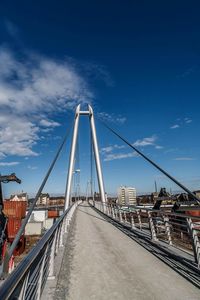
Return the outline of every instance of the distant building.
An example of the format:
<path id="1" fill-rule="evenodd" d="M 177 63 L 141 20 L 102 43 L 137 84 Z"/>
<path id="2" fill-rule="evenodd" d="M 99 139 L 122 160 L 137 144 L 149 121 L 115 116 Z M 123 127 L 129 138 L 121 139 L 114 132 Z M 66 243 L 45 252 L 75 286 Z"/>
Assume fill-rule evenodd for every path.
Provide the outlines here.
<path id="1" fill-rule="evenodd" d="M 49 194 L 47 193 L 42 193 L 38 199 L 37 204 L 38 205 L 48 205 L 49 203 Z"/>
<path id="2" fill-rule="evenodd" d="M 121 186 L 118 190 L 118 203 L 121 205 L 136 205 L 136 189 L 132 187 Z"/>
<path id="3" fill-rule="evenodd" d="M 198 197 L 200 198 L 200 190 L 196 190 L 195 192 L 194 190 L 194 194 Z"/>
<path id="4" fill-rule="evenodd" d="M 55 205 L 53 206 L 60 205 L 64 205 L 65 201 L 65 197 L 63 196 L 58 196 L 56 197 L 50 197 L 49 200 L 49 205 Z"/>
<path id="5" fill-rule="evenodd" d="M 27 193 L 22 193 L 18 194 L 14 194 L 10 196 L 10 200 L 13 201 L 28 201 L 28 197 Z"/>

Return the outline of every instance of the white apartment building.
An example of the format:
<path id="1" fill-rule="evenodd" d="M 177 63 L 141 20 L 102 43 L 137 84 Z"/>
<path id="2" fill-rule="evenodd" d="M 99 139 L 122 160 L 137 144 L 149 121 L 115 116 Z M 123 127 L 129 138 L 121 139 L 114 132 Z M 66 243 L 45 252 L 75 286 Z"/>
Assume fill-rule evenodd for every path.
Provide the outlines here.
<path id="1" fill-rule="evenodd" d="M 118 203 L 121 205 L 136 205 L 136 189 L 132 187 L 121 186 L 118 190 Z"/>

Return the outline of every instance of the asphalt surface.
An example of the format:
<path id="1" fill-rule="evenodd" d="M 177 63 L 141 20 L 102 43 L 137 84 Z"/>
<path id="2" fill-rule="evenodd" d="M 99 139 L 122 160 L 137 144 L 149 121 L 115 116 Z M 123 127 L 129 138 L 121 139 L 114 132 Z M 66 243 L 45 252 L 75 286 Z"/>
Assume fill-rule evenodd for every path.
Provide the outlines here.
<path id="1" fill-rule="evenodd" d="M 55 293 L 54 299 L 86 300 L 90 299 L 101 300 L 99 299 L 132 300 L 168 300 L 181 300 L 200 300 L 200 290 L 160 260 L 107 221 L 93 209 L 86 204 L 78 207 L 64 253 Z"/>

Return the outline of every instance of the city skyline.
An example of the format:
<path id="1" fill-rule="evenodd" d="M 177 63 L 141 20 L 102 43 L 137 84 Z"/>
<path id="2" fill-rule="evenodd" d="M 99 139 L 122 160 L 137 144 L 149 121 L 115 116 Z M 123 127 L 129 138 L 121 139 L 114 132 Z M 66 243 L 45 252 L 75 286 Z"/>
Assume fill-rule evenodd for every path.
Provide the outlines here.
<path id="1" fill-rule="evenodd" d="M 117 188 L 121 185 L 133 186 L 140 193 L 153 191 L 155 179 L 159 188 L 165 185 L 168 189 L 179 190 L 152 167 L 137 156 L 134 152 L 104 129 L 98 119 L 102 119 L 189 188 L 193 190 L 200 188 L 199 155 L 200 144 L 198 133 L 200 128 L 199 117 L 199 73 L 199 20 L 197 7 L 176 1 L 172 5 L 145 2 L 145 6 L 139 3 L 129 2 L 122 6 L 114 1 L 98 4 L 79 2 L 75 4 L 60 1 L 58 5 L 44 1 L 37 8 L 38 1 L 32 4 L 22 1 L 23 12 L 19 4 L 9 2 L 1 3 L 0 40 L 0 170 L 1 174 L 15 172 L 22 180 L 22 185 L 12 184 L 4 185 L 5 195 L 22 190 L 34 195 L 68 127 L 72 126 L 75 106 L 81 102 L 83 109 L 89 102 L 94 109 L 95 119 L 106 191 L 110 194 L 117 193 Z M 79 149 L 80 154 L 81 188 L 83 193 L 90 176 L 90 137 L 88 120 L 82 118 L 80 124 Z M 56 194 L 64 194 L 68 164 L 70 143 L 70 138 L 64 152 L 44 191 Z M 30 14 L 35 17 L 29 19 Z"/>

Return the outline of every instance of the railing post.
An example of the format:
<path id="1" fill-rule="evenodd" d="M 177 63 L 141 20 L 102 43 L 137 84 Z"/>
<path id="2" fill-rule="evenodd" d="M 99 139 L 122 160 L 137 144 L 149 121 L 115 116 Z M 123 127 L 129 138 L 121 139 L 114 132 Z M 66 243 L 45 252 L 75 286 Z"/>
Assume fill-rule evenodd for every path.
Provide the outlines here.
<path id="1" fill-rule="evenodd" d="M 54 272 L 54 261 L 55 257 L 56 243 L 57 235 L 57 231 L 56 231 L 53 238 L 53 242 L 52 242 L 50 255 L 49 268 L 48 280 L 53 280 L 55 279 Z"/>
<path id="2" fill-rule="evenodd" d="M 112 218 L 114 219 L 115 218 L 113 205 L 112 207 Z"/>
<path id="3" fill-rule="evenodd" d="M 133 214 L 131 211 L 131 229 L 135 229 L 136 228 L 135 225 Z"/>
<path id="4" fill-rule="evenodd" d="M 25 300 L 26 291 L 28 283 L 30 271 L 29 271 L 27 275 L 26 275 L 23 283 L 22 286 L 20 293 L 18 297 L 18 300 Z"/>
<path id="5" fill-rule="evenodd" d="M 169 245 L 173 245 L 172 244 L 171 230 L 170 227 L 169 220 L 168 216 L 164 216 L 164 220 L 165 228 L 168 240 Z"/>
<path id="6" fill-rule="evenodd" d="M 61 231 L 61 224 L 57 229 L 56 241 L 55 250 L 55 254 L 57 255 L 59 247 L 59 243 Z"/>
<path id="7" fill-rule="evenodd" d="M 136 210 L 137 215 L 138 219 L 138 223 L 139 223 L 140 230 L 142 230 L 142 224 L 141 220 L 140 211 L 138 210 Z"/>
<path id="8" fill-rule="evenodd" d="M 195 260 L 198 265 L 199 270 L 200 268 L 200 243 L 199 238 L 197 232 L 194 227 L 194 225 L 191 218 L 187 218 L 187 222 L 189 229 L 189 230 L 192 240 L 193 247 Z"/>
<path id="9" fill-rule="evenodd" d="M 122 213 L 120 209 L 119 210 L 119 222 L 122 223 Z"/>
<path id="10" fill-rule="evenodd" d="M 42 260 L 42 262 L 40 268 L 38 281 L 37 288 L 37 295 L 36 299 L 39 300 L 40 300 L 41 296 L 41 294 L 42 290 L 41 292 L 42 282 L 43 277 L 45 262 L 47 253 L 49 246 L 47 243 L 46 247 Z"/>
<path id="11" fill-rule="evenodd" d="M 59 243 L 59 247 L 63 247 L 64 246 L 63 242 L 64 234 L 64 221 L 63 219 L 60 232 Z"/>
<path id="12" fill-rule="evenodd" d="M 148 210 L 148 215 L 149 221 L 151 232 L 151 236 L 153 241 L 158 241 L 156 234 L 156 230 L 154 225 L 152 217 L 152 213 L 149 211 Z"/>
<path id="13" fill-rule="evenodd" d="M 127 221 L 126 215 L 126 211 L 124 209 L 124 223 L 128 222 Z"/>

